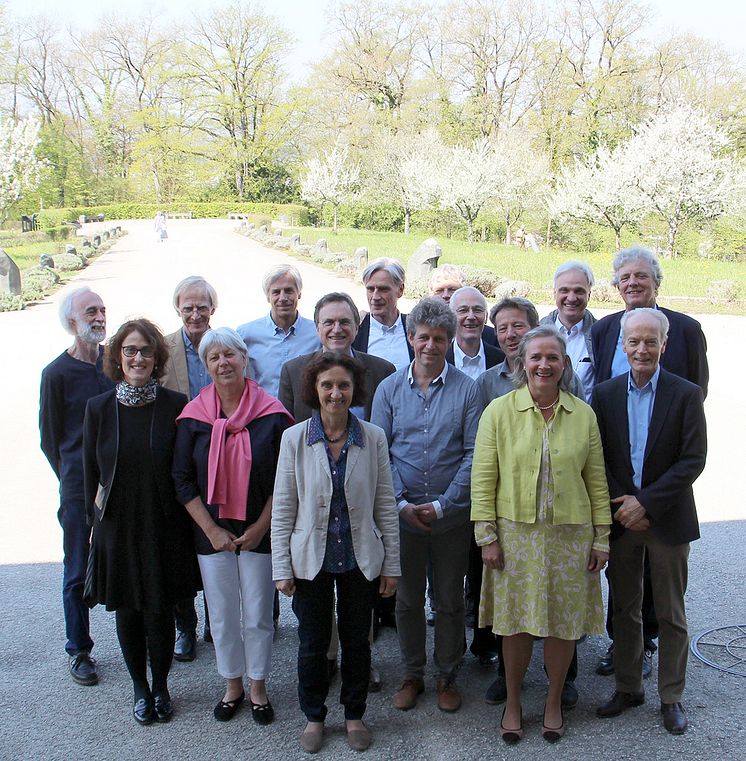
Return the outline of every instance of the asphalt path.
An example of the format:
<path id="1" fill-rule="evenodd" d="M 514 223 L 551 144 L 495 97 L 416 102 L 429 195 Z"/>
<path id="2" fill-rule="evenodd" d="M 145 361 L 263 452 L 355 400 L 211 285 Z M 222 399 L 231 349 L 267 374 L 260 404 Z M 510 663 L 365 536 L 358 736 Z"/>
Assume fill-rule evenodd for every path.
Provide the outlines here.
<path id="1" fill-rule="evenodd" d="M 102 681 L 94 688 L 76 686 L 68 677 L 61 600 L 61 532 L 56 521 L 57 483 L 38 446 L 38 386 L 41 369 L 71 343 L 56 317 L 61 292 L 24 312 L 0 314 L 0 397 L 2 404 L 0 447 L 0 590 L 4 614 L 0 619 L 0 759 L 139 759 L 151 756 L 184 759 L 290 759 L 303 757 L 296 739 L 304 724 L 297 703 L 295 667 L 296 626 L 288 604 L 284 600 L 269 689 L 278 720 L 268 728 L 256 726 L 244 709 L 229 724 L 216 724 L 211 707 L 222 695 L 222 681 L 215 671 L 213 648 L 200 640 L 196 662 L 174 665 L 170 682 L 177 715 L 171 724 L 140 728 L 131 717 L 131 685 L 117 645 L 112 615 L 98 608 L 92 612 L 92 628 Z M 384 691 L 370 697 L 366 718 L 376 738 L 367 757 L 385 759 L 467 759 L 528 757 L 566 759 L 702 759 L 746 761 L 746 681 L 690 659 L 686 700 L 691 729 L 682 737 L 671 737 L 660 726 L 654 676 L 646 685 L 649 702 L 615 720 L 596 720 L 592 709 L 609 696 L 614 683 L 593 673 L 596 659 L 606 648 L 605 639 L 593 636 L 580 646 L 579 706 L 569 714 L 567 736 L 551 749 L 539 735 L 544 684 L 539 644 L 526 681 L 524 709 L 526 739 L 515 749 L 505 749 L 497 734 L 501 709 L 483 704 L 483 693 L 495 675 L 467 654 L 458 680 L 466 698 L 460 712 L 448 716 L 437 710 L 432 679 L 416 709 L 402 714 L 391 707 L 389 698 L 401 674 L 395 632 L 385 629 L 374 647 L 374 658 L 383 673 Z M 217 288 L 220 303 L 212 324 L 234 326 L 267 313 L 268 306 L 261 290 L 261 274 L 274 264 L 293 260 L 305 279 L 300 311 L 310 318 L 316 298 L 331 290 L 347 290 L 361 307 L 365 305 L 363 286 L 234 234 L 234 224 L 221 220 L 171 221 L 168 243 L 157 243 L 150 221 L 124 222 L 129 234 L 77 276 L 69 287 L 86 284 L 101 294 L 107 306 L 109 333 L 131 315 L 146 315 L 169 333 L 181 323 L 170 302 L 175 283 L 189 274 L 202 274 Z M 746 623 L 744 583 L 746 528 L 741 487 L 746 459 L 746 403 L 744 397 L 746 317 L 707 315 L 700 318 L 708 340 L 711 381 L 706 407 L 709 433 L 709 464 L 695 486 L 703 538 L 692 546 L 687 603 L 691 636 L 718 626 Z M 326 758 L 351 758 L 357 755 L 346 747 L 336 681 L 330 694 Z M 746 636 L 734 652 L 746 654 Z"/>

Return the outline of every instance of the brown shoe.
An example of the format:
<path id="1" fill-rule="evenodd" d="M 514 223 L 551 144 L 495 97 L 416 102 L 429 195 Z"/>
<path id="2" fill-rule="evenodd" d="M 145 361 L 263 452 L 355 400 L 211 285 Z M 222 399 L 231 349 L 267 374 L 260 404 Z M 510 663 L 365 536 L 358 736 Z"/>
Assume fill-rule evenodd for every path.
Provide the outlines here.
<path id="1" fill-rule="evenodd" d="M 424 684 L 422 680 L 416 677 L 411 676 L 407 676 L 402 682 L 392 698 L 393 705 L 400 710 L 408 710 L 416 706 L 417 697 L 424 692 Z"/>
<path id="2" fill-rule="evenodd" d="M 346 730 L 348 744 L 351 749 L 358 751 L 366 751 L 372 742 L 372 736 L 367 726 L 363 725 L 362 729 Z"/>
<path id="3" fill-rule="evenodd" d="M 438 704 L 438 708 L 442 711 L 451 713 L 457 711 L 461 706 L 462 701 L 460 693 L 455 685 L 453 677 L 443 677 L 438 679 L 436 685 Z"/>
<path id="4" fill-rule="evenodd" d="M 300 737 L 300 743 L 303 750 L 308 753 L 313 754 L 319 752 L 323 744 L 324 726 L 323 722 L 308 722 L 303 732 Z"/>
<path id="5" fill-rule="evenodd" d="M 685 712 L 680 702 L 672 703 L 665 703 L 661 702 L 661 712 L 663 716 L 663 721 L 665 729 L 670 733 L 675 734 L 682 734 L 687 731 L 688 724 Z"/>

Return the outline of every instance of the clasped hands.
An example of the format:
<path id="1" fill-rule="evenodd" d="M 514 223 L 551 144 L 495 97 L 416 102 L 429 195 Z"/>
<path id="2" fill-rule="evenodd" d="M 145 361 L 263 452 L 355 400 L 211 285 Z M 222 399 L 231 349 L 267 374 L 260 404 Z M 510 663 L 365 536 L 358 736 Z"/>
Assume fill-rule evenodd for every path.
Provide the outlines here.
<path id="1" fill-rule="evenodd" d="M 428 533 L 431 531 L 430 525 L 438 518 L 432 502 L 428 502 L 417 505 L 409 503 L 399 511 L 401 516 L 412 527 Z"/>
<path id="2" fill-rule="evenodd" d="M 391 597 L 395 593 L 397 584 L 397 578 L 389 576 L 380 575 L 379 594 L 383 597 Z M 275 581 L 275 585 L 278 591 L 289 597 L 293 596 L 296 588 L 295 579 L 283 579 Z"/>
<path id="3" fill-rule="evenodd" d="M 231 532 L 221 527 L 216 524 L 209 537 L 211 544 L 216 551 L 232 551 L 241 550 L 250 551 L 256 548 L 264 536 L 256 529 L 255 525 L 249 526 L 243 534 L 237 537 Z"/>
<path id="4" fill-rule="evenodd" d="M 622 505 L 613 513 L 613 518 L 628 530 L 638 531 L 647 530 L 650 526 L 650 522 L 645 509 L 640 503 L 636 497 L 632 495 L 622 495 L 622 496 L 610 499 L 612 503 Z"/>

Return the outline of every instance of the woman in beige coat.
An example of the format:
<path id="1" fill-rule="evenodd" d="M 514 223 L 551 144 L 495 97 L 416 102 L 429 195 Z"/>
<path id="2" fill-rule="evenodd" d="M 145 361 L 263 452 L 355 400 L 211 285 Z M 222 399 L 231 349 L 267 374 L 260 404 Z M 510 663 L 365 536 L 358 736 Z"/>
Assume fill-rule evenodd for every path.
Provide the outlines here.
<path id="1" fill-rule="evenodd" d="M 330 638 L 336 586 L 342 681 L 340 701 L 344 705 L 347 740 L 352 748 L 364 751 L 372 740 L 364 721 L 370 665 L 369 627 L 376 594 L 392 596 L 400 573 L 398 520 L 385 435 L 378 427 L 358 419 L 349 409 L 365 401 L 364 367 L 350 356 L 324 352 L 306 366 L 303 386 L 304 401 L 316 411 L 310 419 L 287 430 L 283 436 L 275 484 L 272 523 L 273 576 L 278 590 L 293 598 L 293 609 L 299 621 L 298 677 L 300 705 L 308 721 L 300 742 L 307 752 L 318 752 L 322 743 L 329 680 L 326 659 Z"/>

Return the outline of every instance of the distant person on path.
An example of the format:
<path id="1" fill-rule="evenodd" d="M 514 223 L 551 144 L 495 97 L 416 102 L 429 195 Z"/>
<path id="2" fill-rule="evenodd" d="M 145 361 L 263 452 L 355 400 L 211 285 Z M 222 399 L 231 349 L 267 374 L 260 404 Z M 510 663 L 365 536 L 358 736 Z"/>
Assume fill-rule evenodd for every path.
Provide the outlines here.
<path id="1" fill-rule="evenodd" d="M 354 349 L 383 358 L 393 363 L 398 370 L 408 366 L 414 357 L 412 348 L 407 339 L 406 324 L 407 315 L 400 313 L 397 304 L 403 294 L 405 285 L 405 271 L 399 260 L 388 258 L 379 258 L 368 265 L 363 272 L 361 277 L 366 289 L 369 312 L 363 319 L 353 345 Z"/>
<path id="2" fill-rule="evenodd" d="M 566 733 L 561 694 L 575 650 L 575 641 L 585 634 L 597 634 L 603 629 L 603 611 L 599 571 L 607 564 L 610 518 L 609 501 L 600 436 L 592 409 L 567 391 L 573 374 L 562 339 L 553 326 L 540 326 L 523 335 L 514 364 L 515 390 L 493 401 L 484 411 L 477 436 L 472 474 L 472 520 L 485 567 L 479 621 L 492 623 L 494 630 L 501 635 L 507 685 L 507 699 L 499 730 L 505 743 L 514 744 L 523 737 L 521 690 L 536 636 L 543 638 L 544 662 L 549 684 L 543 715 L 543 737 L 549 742 L 556 742 Z"/>
<path id="3" fill-rule="evenodd" d="M 167 218 L 165 213 L 161 211 L 158 211 L 154 221 L 154 229 L 156 234 L 157 242 L 162 243 L 168 239 L 167 224 Z"/>
<path id="4" fill-rule="evenodd" d="M 572 363 L 573 369 L 583 385 L 584 401 L 590 403 L 594 379 L 594 370 L 591 331 L 596 319 L 587 307 L 594 281 L 592 270 L 586 263 L 579 261 L 568 261 L 560 265 L 554 273 L 554 297 L 557 308 L 540 321 L 540 325 L 554 325 L 566 341 L 567 353 Z"/>
<path id="5" fill-rule="evenodd" d="M 87 286 L 67 292 L 59 304 L 59 315 L 63 328 L 74 337 L 73 345 L 47 366 L 42 373 L 39 421 L 42 449 L 59 481 L 60 503 L 58 517 L 63 533 L 63 601 L 70 674 L 78 684 L 95 685 L 98 680 L 96 665 L 90 654 L 94 644 L 90 634 L 88 608 L 83 600 L 84 583 L 88 558 L 91 528 L 86 519 L 82 450 L 85 407 L 89 399 L 111 388 L 115 384 L 103 374 L 103 350 L 100 344 L 105 339 L 106 313 L 102 299 Z"/>
<path id="6" fill-rule="evenodd" d="M 293 609 L 299 621 L 298 690 L 301 708 L 308 722 L 301 737 L 301 747 L 312 754 L 321 748 L 329 683 L 326 657 L 331 635 L 336 590 L 342 681 L 340 700 L 343 705 L 348 743 L 354 750 L 366 750 L 372 738 L 364 721 L 371 663 L 369 636 L 372 613 L 378 593 L 387 597 L 394 593 L 399 575 L 399 529 L 386 439 L 381 429 L 357 418 L 350 408 L 365 405 L 365 369 L 358 359 L 336 352 L 323 352 L 309 361 L 303 373 L 303 397 L 314 412 L 310 419 L 287 430 L 283 436 L 275 486 L 272 526 L 273 575 L 278 590 L 293 598 Z"/>
<path id="7" fill-rule="evenodd" d="M 213 381 L 188 403 L 179 419 L 173 473 L 177 496 L 192 517 L 195 543 L 209 611 L 218 672 L 225 680 L 225 693 L 213 710 L 216 721 L 230 721 L 245 698 L 244 676 L 250 680 L 249 702 L 255 723 L 265 726 L 274 720 L 274 711 L 265 689 L 272 656 L 274 590 L 270 549 L 270 528 L 275 474 L 282 433 L 293 421 L 286 409 L 255 382 L 245 377 L 248 361 L 246 346 L 239 335 L 228 327 L 208 331 L 200 341 L 199 354 Z"/>
<path id="8" fill-rule="evenodd" d="M 658 685 L 664 728 L 672 734 L 681 734 L 687 730 L 687 718 L 681 703 L 685 682 L 689 643 L 684 599 L 687 587 L 689 543 L 700 536 L 692 485 L 705 466 L 707 443 L 702 388 L 662 368 L 660 358 L 665 355 L 668 320 L 664 311 L 647 307 L 629 310 L 621 320 L 623 343 L 630 371 L 595 387 L 593 403 L 600 429 L 613 514 L 609 576 L 614 608 L 614 657 L 616 688 L 610 700 L 596 710 L 599 717 L 610 718 L 644 702 L 643 679 L 644 634 L 642 621 L 644 558 L 649 558 L 651 588 L 660 634 Z"/>
<path id="9" fill-rule="evenodd" d="M 106 374 L 117 384 L 116 388 L 88 401 L 84 426 L 84 463 L 86 508 L 93 529 L 84 598 L 89 605 L 101 604 L 116 614 L 117 635 L 134 690 L 133 716 L 140 725 L 170 721 L 174 712 L 167 682 L 174 650 L 173 605 L 179 600 L 193 597 L 199 579 L 188 518 L 176 499 L 171 475 L 177 419 L 188 399 L 157 384 L 169 353 L 159 329 L 146 318 L 126 321 L 107 344 L 104 365 Z M 148 685 L 146 664 L 150 665 L 152 683 Z"/>
<path id="10" fill-rule="evenodd" d="M 201 338 L 210 328 L 210 320 L 218 304 L 217 291 L 201 276 L 189 276 L 178 283 L 173 294 L 173 305 L 183 324 L 181 328 L 165 337 L 169 355 L 160 383 L 164 387 L 183 394 L 191 401 L 211 380 L 206 368 L 198 356 L 198 349 Z M 197 614 L 192 598 L 176 603 L 175 616 L 177 632 L 174 655 L 177 660 L 188 662 L 196 658 L 196 640 Z M 205 603 L 205 624 L 204 635 L 205 641 L 212 641 L 209 625 L 209 615 Z"/>
<path id="11" fill-rule="evenodd" d="M 278 397 L 281 368 L 285 362 L 296 357 L 317 351 L 321 347 L 314 322 L 300 315 L 298 309 L 302 288 L 302 279 L 299 271 L 293 265 L 278 265 L 264 275 L 262 285 L 264 293 L 270 305 L 269 315 L 237 327 L 237 331 L 246 344 L 251 377 L 271 396 Z"/>

